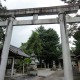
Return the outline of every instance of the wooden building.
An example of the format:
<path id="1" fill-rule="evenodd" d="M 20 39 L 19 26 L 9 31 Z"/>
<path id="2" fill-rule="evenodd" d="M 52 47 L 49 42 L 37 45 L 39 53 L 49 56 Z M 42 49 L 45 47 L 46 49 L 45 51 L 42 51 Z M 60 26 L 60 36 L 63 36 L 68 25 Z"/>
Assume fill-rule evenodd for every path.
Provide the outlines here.
<path id="1" fill-rule="evenodd" d="M 14 76 L 12 75 L 16 73 L 16 69 L 14 69 L 14 66 L 16 65 L 14 65 L 17 59 L 19 59 L 23 60 L 25 58 L 29 58 L 29 55 L 25 54 L 21 49 L 14 46 L 10 45 L 9 51 L 9 55 L 7 63 L 6 72 L 7 77 L 8 76 L 12 76 L 10 77 Z M 24 63 L 23 65 L 23 74 L 24 72 Z M 0 52 L 2 52 L 2 48 L 1 47 Z M 0 55 L 1 57 L 1 53 Z M 0 60 L 1 60 L 1 59 L 0 58 Z"/>

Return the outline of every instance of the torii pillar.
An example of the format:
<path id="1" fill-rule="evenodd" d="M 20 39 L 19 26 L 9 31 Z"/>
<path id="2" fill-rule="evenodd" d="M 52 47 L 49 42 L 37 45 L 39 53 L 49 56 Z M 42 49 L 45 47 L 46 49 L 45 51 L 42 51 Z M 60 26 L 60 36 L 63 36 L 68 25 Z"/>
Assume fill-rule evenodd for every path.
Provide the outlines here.
<path id="1" fill-rule="evenodd" d="M 62 43 L 62 47 L 63 57 L 64 71 L 64 80 L 73 80 L 72 66 L 71 61 L 70 52 L 68 38 L 68 34 L 66 24 L 66 20 L 65 16 L 66 16 L 64 12 L 60 12 L 59 15 L 60 29 L 61 33 L 61 37 L 62 41 L 61 39 Z"/>
<path id="2" fill-rule="evenodd" d="M 6 68 L 8 57 L 10 44 L 12 33 L 13 28 L 12 24 L 13 26 L 14 17 L 10 17 L 12 18 L 9 18 L 7 29 L 6 32 L 7 30 L 5 37 L 4 45 L 3 48 L 1 58 L 0 73 L 0 80 L 4 80 Z"/>

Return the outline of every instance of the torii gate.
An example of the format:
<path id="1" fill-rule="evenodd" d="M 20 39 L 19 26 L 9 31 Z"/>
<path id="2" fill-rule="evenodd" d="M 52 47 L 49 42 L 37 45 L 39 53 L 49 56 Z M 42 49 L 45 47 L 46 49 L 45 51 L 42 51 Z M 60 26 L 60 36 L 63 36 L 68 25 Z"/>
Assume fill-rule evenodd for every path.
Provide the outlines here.
<path id="1" fill-rule="evenodd" d="M 64 71 L 64 80 L 73 80 L 72 68 L 70 54 L 69 46 L 68 37 L 66 26 L 66 23 L 71 23 L 80 22 L 80 17 L 73 17 L 75 18 L 66 17 L 66 14 L 77 12 L 78 8 L 79 10 L 80 4 L 70 4 L 72 5 L 60 6 L 50 7 L 34 8 L 23 9 L 9 10 L 4 10 L 0 11 L 0 17 L 9 18 L 9 19 L 5 21 L 1 21 L 0 24 L 0 26 L 5 26 L 7 27 L 7 31 L 6 34 L 3 48 L 2 53 L 1 59 L 0 72 L 0 80 L 4 80 L 5 72 L 7 63 L 9 48 L 12 34 L 13 26 L 27 25 L 31 25 L 44 24 L 60 24 L 61 37 L 62 41 L 62 47 L 63 55 Z M 38 19 L 38 15 L 55 15 L 56 14 L 60 17 L 53 19 Z M 27 20 L 17 21 L 16 22 L 15 17 L 22 17 L 24 16 L 33 16 L 33 20 Z"/>

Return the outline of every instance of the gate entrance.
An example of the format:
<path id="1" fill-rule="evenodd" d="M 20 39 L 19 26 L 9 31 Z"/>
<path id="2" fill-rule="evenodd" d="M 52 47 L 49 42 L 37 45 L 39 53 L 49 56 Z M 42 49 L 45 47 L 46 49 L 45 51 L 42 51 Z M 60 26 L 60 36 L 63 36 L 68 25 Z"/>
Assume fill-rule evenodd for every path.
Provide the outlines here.
<path id="1" fill-rule="evenodd" d="M 9 18 L 5 21 L 0 21 L 0 28 L 1 26 L 5 26 L 7 27 L 7 31 L 6 34 L 3 48 L 2 53 L 1 59 L 0 72 L 0 80 L 4 80 L 5 73 L 6 67 L 8 56 L 9 48 L 12 34 L 13 26 L 29 25 L 47 24 L 60 24 L 61 37 L 62 41 L 62 49 L 63 55 L 64 71 L 64 80 L 73 80 L 72 68 L 70 54 L 69 46 L 68 37 L 66 26 L 66 23 L 71 23 L 80 22 L 80 17 L 76 17 L 72 18 L 68 17 L 67 14 L 72 13 L 76 13 L 79 8 L 80 8 L 80 4 L 78 3 L 74 5 L 73 4 L 69 5 L 61 6 L 49 7 L 33 8 L 24 9 L 10 10 L 5 10 L 0 12 L 0 17 L 5 18 Z M 41 15 L 56 15 L 54 14 L 58 15 L 58 18 L 50 19 L 38 19 L 38 16 Z M 15 17 L 22 17 L 25 16 L 33 16 L 33 19 L 31 20 L 18 20 L 20 21 L 15 20 Z"/>

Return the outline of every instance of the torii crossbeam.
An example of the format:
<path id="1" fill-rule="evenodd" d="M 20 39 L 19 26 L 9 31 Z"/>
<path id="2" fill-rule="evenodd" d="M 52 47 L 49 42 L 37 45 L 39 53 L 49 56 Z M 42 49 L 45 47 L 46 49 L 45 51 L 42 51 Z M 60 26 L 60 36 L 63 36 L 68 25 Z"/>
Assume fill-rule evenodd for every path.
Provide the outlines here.
<path id="1" fill-rule="evenodd" d="M 75 4 L 61 6 L 45 7 L 35 8 L 22 9 L 8 10 L 4 10 L 0 11 L 0 17 L 11 17 L 12 15 L 16 17 L 30 16 L 33 16 L 34 14 L 43 15 L 49 15 L 60 14 L 58 13 L 62 10 L 64 12 L 66 12 L 66 14 L 69 13 L 73 13 L 77 12 L 77 11 L 80 7 L 80 3 L 76 3 L 78 4 L 73 5 Z"/>

